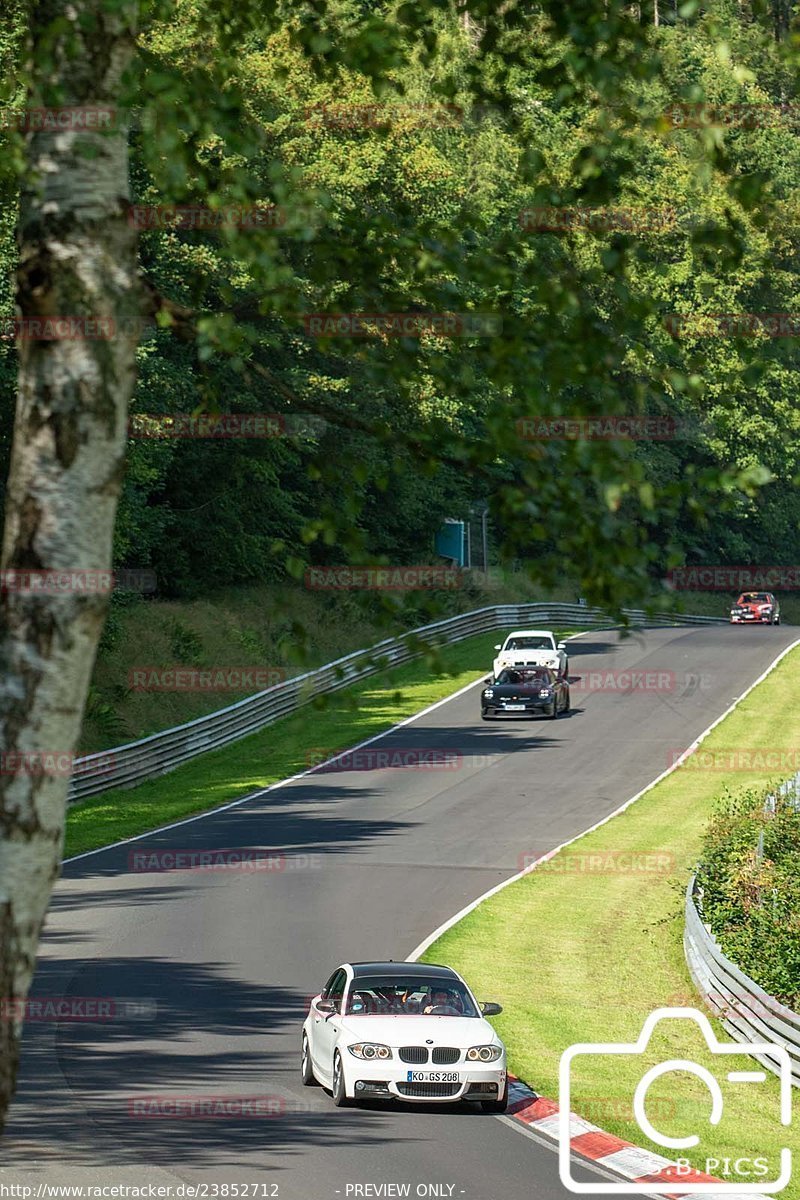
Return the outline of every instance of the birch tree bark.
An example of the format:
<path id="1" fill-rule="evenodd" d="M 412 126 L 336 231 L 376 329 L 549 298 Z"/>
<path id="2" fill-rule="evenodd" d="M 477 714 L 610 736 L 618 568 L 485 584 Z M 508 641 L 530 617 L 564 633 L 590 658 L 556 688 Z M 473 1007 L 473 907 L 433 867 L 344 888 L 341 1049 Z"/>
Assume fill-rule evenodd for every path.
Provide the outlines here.
<path id="1" fill-rule="evenodd" d="M 132 390 L 140 297 L 134 230 L 128 224 L 127 136 L 117 106 L 121 80 L 135 50 L 136 0 L 38 0 L 33 4 L 26 117 L 26 174 L 20 212 L 17 291 L 19 382 L 2 551 L 0 607 L 0 969 L 0 1130 L 14 1089 L 22 1024 L 20 1010 L 32 980 L 38 939 L 61 856 L 68 775 L 63 769 L 77 743 L 88 685 L 108 600 L 108 588 L 99 572 L 110 572 L 114 521 L 123 468 L 128 401 Z M 30 590 L 26 575 L 40 587 L 51 570 L 74 577 L 74 585 L 59 594 Z M 72 326 L 47 327 L 47 317 L 72 319 Z"/>

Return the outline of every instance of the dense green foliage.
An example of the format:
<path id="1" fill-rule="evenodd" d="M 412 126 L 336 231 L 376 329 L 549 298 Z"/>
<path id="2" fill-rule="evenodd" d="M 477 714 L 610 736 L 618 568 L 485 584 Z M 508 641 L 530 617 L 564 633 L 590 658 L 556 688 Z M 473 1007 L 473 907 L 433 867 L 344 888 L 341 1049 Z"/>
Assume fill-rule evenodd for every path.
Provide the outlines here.
<path id="1" fill-rule="evenodd" d="M 749 791 L 725 799 L 708 827 L 697 880 L 702 888 L 702 912 L 726 955 L 771 994 L 800 1012 L 800 810 L 792 798 L 780 795 L 775 798 L 774 811 L 765 811 L 765 792 Z"/>
<path id="2" fill-rule="evenodd" d="M 440 5 L 342 0 L 287 6 L 183 0 L 143 5 L 141 52 L 122 107 L 132 109 L 132 175 L 137 205 L 277 206 L 281 222 L 276 228 L 145 229 L 139 243 L 156 322 L 142 338 L 134 413 L 242 412 L 323 417 L 273 439 L 133 439 L 115 540 L 118 564 L 155 567 L 163 595 L 193 595 L 218 585 L 301 575 L 307 562 L 429 561 L 441 518 L 489 501 L 496 554 L 525 561 L 545 584 L 569 574 L 590 601 L 614 606 L 658 595 L 665 570 L 679 562 L 800 562 L 795 338 L 673 336 L 664 325 L 669 313 L 793 312 L 798 288 L 794 225 L 800 146 L 793 112 L 762 128 L 673 129 L 665 114 L 678 101 L 773 104 L 794 94 L 793 41 L 774 37 L 777 9 L 730 3 L 668 5 L 654 28 L 652 9 L 590 0 L 574 3 Z M 483 336 L 320 338 L 305 331 L 304 314 L 379 313 L 493 313 L 501 325 Z M 647 413 L 685 422 L 681 436 L 663 441 L 529 440 L 519 435 L 521 419 Z M 664 228 L 531 233 L 520 224 L 522 210 L 545 205 L 673 211 Z M 0 349 L 1 440 L 6 452 L 13 401 L 8 344 Z M 0 256 L 8 279 L 14 255 L 0 228 Z"/>

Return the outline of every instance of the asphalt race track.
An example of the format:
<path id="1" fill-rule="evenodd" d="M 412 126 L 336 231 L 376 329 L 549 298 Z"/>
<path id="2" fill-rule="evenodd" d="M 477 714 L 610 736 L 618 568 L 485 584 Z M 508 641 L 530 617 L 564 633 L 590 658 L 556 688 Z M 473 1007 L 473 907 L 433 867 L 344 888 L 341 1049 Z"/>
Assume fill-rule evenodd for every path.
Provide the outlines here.
<path id="1" fill-rule="evenodd" d="M 323 1089 L 301 1087 L 298 1072 L 300 1028 L 308 1000 L 342 959 L 405 958 L 421 940 L 456 911 L 536 857 L 601 819 L 666 769 L 671 751 L 684 748 L 730 705 L 797 634 L 791 627 L 658 629 L 620 643 L 615 633 L 590 633 L 572 644 L 570 674 L 632 668 L 676 672 L 678 686 L 670 692 L 573 692 L 573 713 L 558 720 L 480 722 L 477 689 L 471 689 L 368 749 L 441 749 L 462 757 L 450 769 L 375 768 L 366 754 L 353 771 L 323 770 L 206 818 L 68 863 L 56 891 L 44 938 L 34 996 L 115 997 L 141 1005 L 103 1023 L 32 1022 L 27 1027 L 18 1095 L 0 1151 L 0 1181 L 46 1178 L 50 1182 L 265 1182 L 280 1200 L 333 1200 L 381 1191 L 354 1191 L 354 1185 L 387 1184 L 440 1185 L 426 1194 L 478 1200 L 563 1197 L 554 1150 L 504 1120 L 466 1109 L 336 1109 Z M 130 870 L 131 853 L 236 847 L 272 848 L 282 869 L 221 872 Z M 136 1097 L 202 1095 L 270 1098 L 275 1116 L 201 1120 L 138 1117 L 130 1109 Z"/>

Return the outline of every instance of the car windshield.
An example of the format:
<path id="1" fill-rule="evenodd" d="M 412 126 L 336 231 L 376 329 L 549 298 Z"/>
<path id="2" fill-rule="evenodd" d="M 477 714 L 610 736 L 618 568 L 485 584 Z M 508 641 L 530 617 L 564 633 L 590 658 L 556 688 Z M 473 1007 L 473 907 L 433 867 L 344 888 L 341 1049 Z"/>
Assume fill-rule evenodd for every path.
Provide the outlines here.
<path id="1" fill-rule="evenodd" d="M 542 687 L 551 686 L 553 681 L 553 673 L 547 669 L 532 670 L 521 668 L 508 668 L 501 671 L 497 678 L 497 684 L 514 684 L 526 687 Z"/>
<path id="2" fill-rule="evenodd" d="M 523 650 L 530 649 L 534 650 L 543 649 L 553 649 L 553 643 L 551 639 L 545 636 L 540 636 L 536 637 L 512 637 L 508 639 L 504 647 L 505 651 L 516 650 Z"/>
<path id="3" fill-rule="evenodd" d="M 347 1015 L 428 1015 L 476 1017 L 480 1015 L 463 984 L 456 980 L 438 980 L 411 975 L 400 977 L 364 977 L 355 979 L 348 996 L 346 1010 Z"/>
<path id="4" fill-rule="evenodd" d="M 767 593 L 745 593 L 740 598 L 739 603 L 768 603 L 770 598 Z"/>

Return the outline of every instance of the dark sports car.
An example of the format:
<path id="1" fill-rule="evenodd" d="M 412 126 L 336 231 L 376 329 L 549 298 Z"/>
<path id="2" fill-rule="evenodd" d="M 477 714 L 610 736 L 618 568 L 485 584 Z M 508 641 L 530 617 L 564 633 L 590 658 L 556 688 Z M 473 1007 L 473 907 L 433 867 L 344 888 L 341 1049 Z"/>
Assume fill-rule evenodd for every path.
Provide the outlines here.
<path id="1" fill-rule="evenodd" d="M 547 667 L 530 668 L 507 668 L 501 671 L 494 682 L 487 680 L 481 695 L 481 716 L 485 720 L 498 715 L 522 715 L 533 716 L 540 712 L 554 720 L 560 712 L 568 712 L 571 705 L 568 680 Z"/>

